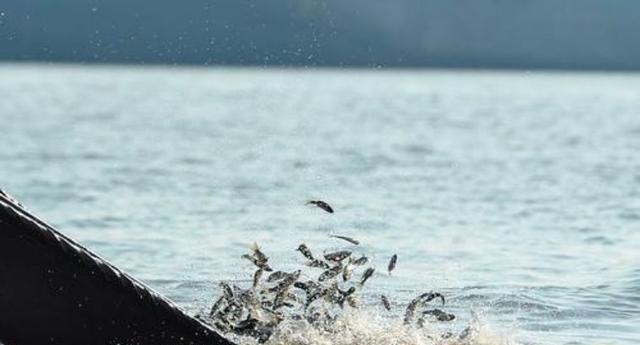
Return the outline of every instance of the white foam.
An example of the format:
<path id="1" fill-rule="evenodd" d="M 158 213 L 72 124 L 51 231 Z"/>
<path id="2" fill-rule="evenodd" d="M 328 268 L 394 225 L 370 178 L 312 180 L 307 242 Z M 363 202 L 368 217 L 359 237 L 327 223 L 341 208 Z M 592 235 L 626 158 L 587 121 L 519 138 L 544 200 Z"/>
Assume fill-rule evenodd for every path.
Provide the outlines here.
<path id="1" fill-rule="evenodd" d="M 401 321 L 383 318 L 368 310 L 354 310 L 341 315 L 326 328 L 319 328 L 302 321 L 286 320 L 281 323 L 275 333 L 266 344 L 271 345 L 511 345 L 518 344 L 509 336 L 500 334 L 491 329 L 488 323 L 475 317 L 468 326 L 468 335 L 464 337 L 459 335 L 464 332 L 452 331 L 453 335 L 446 337 L 447 331 L 427 323 L 424 328 L 408 327 L 403 325 Z M 242 345 L 257 344 L 256 340 L 243 337 L 233 337 L 232 341 Z"/>

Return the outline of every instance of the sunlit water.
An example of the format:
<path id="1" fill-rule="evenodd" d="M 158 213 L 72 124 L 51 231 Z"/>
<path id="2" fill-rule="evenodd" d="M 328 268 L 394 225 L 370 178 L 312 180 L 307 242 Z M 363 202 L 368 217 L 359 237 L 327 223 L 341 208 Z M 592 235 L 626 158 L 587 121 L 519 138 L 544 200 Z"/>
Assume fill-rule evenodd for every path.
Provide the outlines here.
<path id="1" fill-rule="evenodd" d="M 356 237 L 364 243 L 358 251 L 372 255 L 378 272 L 364 288 L 366 310 L 345 320 L 354 326 L 332 341 L 318 336 L 317 344 L 391 343 L 405 336 L 420 344 L 420 334 L 395 327 L 406 303 L 418 293 L 436 289 L 449 297 L 447 305 L 459 318 L 447 328 L 457 332 L 470 323 L 475 313 L 486 344 L 638 344 L 640 338 L 640 75 L 498 72 L 377 71 L 144 68 L 4 65 L 0 67 L 0 136 L 0 185 L 61 230 L 178 303 L 193 315 L 211 305 L 220 279 L 247 285 L 254 269 L 239 257 L 255 239 L 279 267 L 294 269 L 303 261 L 294 250 L 300 242 L 323 249 L 344 244 L 327 236 L 334 233 Z M 331 215 L 303 203 L 315 197 L 330 202 L 337 212 Z M 399 254 L 398 266 L 392 277 L 382 274 L 392 253 Z M 380 292 L 389 296 L 395 310 L 385 313 L 378 302 Z M 287 341 L 313 338 L 309 329 L 290 333 Z"/>

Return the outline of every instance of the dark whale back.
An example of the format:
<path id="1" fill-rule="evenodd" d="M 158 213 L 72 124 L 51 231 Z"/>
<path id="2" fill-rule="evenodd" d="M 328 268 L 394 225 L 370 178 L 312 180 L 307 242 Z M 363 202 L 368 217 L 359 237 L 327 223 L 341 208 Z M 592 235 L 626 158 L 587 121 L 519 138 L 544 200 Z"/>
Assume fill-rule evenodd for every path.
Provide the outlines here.
<path id="1" fill-rule="evenodd" d="M 178 345 L 182 344 L 205 345 L 233 345 L 205 325 L 184 313 L 174 304 L 59 232 L 27 211 L 15 200 L 0 189 L 0 341 L 8 345 L 41 345 L 48 344 L 71 345 Z"/>

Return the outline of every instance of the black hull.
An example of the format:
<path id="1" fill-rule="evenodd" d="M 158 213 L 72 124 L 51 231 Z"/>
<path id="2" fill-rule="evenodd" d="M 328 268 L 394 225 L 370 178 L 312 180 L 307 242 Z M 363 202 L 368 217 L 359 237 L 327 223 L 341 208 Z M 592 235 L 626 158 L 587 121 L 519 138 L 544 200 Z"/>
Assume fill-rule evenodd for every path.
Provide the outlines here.
<path id="1" fill-rule="evenodd" d="M 28 212 L 14 200 L 0 190 L 0 343 L 7 345 L 39 345 L 48 344 L 71 345 L 178 345 L 182 344 L 203 345 L 233 345 L 197 320 L 186 315 L 172 303 L 57 231 Z"/>

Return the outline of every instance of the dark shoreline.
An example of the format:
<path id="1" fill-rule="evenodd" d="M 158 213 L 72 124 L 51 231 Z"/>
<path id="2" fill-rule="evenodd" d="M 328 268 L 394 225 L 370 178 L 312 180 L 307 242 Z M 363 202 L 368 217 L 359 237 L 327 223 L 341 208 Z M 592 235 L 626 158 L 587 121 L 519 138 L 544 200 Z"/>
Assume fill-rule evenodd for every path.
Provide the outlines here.
<path id="1" fill-rule="evenodd" d="M 419 71 L 447 71 L 464 73 L 469 72 L 517 72 L 538 74 L 543 73 L 577 73 L 600 74 L 635 74 L 640 73 L 640 69 L 628 68 L 582 68 L 526 67 L 467 66 L 429 65 L 393 65 L 389 66 L 348 64 L 342 65 L 266 65 L 244 64 L 208 64 L 186 63 L 168 63 L 154 62 L 150 63 L 140 62 L 107 62 L 59 60 L 54 61 L 44 60 L 0 60 L 0 66 L 39 66 L 82 67 L 149 68 L 202 69 L 238 69 L 261 70 L 316 70 L 339 71 L 376 71 L 383 72 L 396 71 L 400 72 Z"/>

